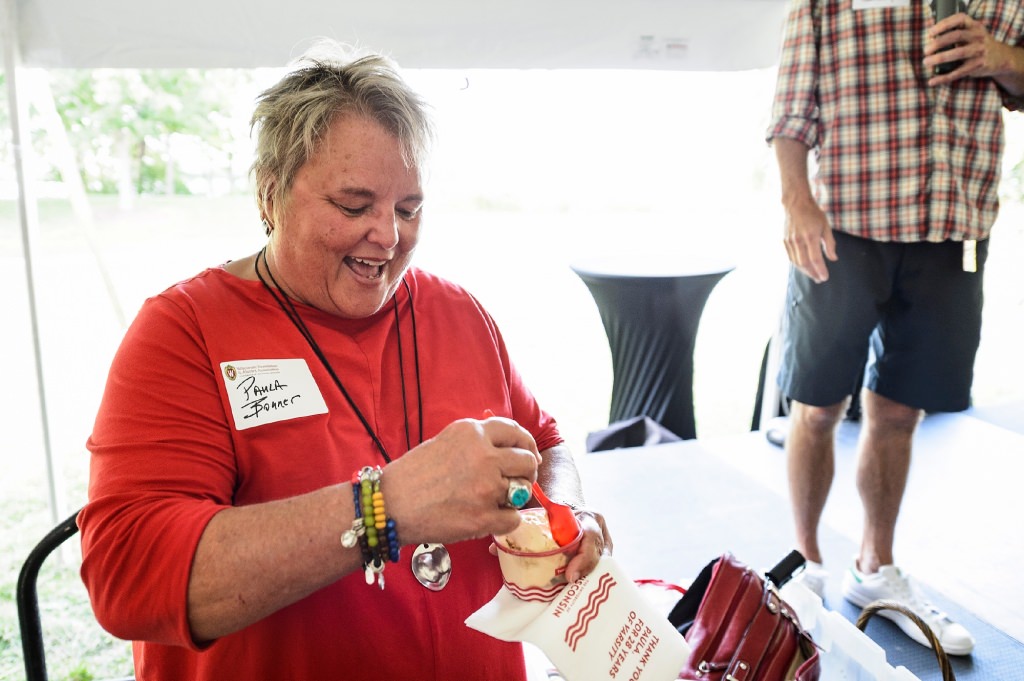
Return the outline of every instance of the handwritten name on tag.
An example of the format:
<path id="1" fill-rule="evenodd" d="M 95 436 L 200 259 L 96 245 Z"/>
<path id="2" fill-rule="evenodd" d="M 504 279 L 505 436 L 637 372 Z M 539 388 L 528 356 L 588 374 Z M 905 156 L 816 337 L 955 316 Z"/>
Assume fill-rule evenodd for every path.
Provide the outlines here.
<path id="1" fill-rule="evenodd" d="M 236 429 L 242 430 L 279 421 L 327 413 L 327 405 L 304 359 L 267 359 L 223 362 L 220 366 Z"/>

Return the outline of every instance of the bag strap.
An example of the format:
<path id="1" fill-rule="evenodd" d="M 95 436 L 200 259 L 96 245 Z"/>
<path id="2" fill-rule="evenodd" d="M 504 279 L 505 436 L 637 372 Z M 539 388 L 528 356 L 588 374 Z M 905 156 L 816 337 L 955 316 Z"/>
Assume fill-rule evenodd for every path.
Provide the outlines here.
<path id="1" fill-rule="evenodd" d="M 766 579 L 776 586 L 776 588 L 780 588 L 790 580 L 796 572 L 806 564 L 806 559 L 799 551 L 794 549 L 769 571 L 765 575 Z"/>
<path id="2" fill-rule="evenodd" d="M 864 632 L 871 617 L 882 610 L 894 610 L 908 617 L 922 632 L 929 641 L 938 661 L 942 675 L 943 681 L 955 681 L 955 676 L 948 656 L 937 637 L 928 625 L 915 613 L 903 604 L 897 601 L 883 599 L 874 601 L 864 607 L 856 622 L 857 628 Z"/>

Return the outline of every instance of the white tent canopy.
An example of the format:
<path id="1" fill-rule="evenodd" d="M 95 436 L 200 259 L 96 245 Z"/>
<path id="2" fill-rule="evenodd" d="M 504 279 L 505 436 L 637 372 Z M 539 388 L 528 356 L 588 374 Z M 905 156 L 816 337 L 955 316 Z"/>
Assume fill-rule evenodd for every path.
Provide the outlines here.
<path id="1" fill-rule="evenodd" d="M 281 66 L 300 53 L 312 38 L 320 36 L 387 52 L 406 68 L 587 68 L 696 70 L 741 70 L 768 66 L 776 60 L 785 0 L 520 0 L 512 4 L 474 0 L 388 0 L 336 2 L 300 0 L 284 3 L 267 0 L 180 0 L 165 4 L 122 0 L 7 0 L 16 3 L 21 57 L 25 65 L 76 68 L 117 67 L 242 67 Z"/>

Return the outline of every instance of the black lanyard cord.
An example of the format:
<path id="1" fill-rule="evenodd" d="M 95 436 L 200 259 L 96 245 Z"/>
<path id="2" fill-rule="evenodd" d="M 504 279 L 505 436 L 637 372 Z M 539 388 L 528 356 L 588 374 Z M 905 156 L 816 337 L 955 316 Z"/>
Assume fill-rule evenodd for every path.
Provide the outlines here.
<path id="1" fill-rule="evenodd" d="M 278 283 L 269 267 L 264 248 L 257 254 L 254 267 L 257 277 L 285 314 L 305 339 L 340 391 L 381 454 L 387 464 L 391 459 L 384 445 L 348 392 L 298 312 L 289 296 Z M 417 394 L 419 441 L 423 441 L 422 393 L 420 382 L 420 370 L 416 324 L 412 293 L 408 283 L 403 278 L 402 282 L 409 297 L 413 340 L 414 360 Z M 392 295 L 392 300 L 396 326 L 406 442 L 408 450 L 412 448 L 409 426 L 407 399 L 404 375 L 404 365 L 397 297 Z M 268 276 L 273 284 L 272 288 L 260 273 L 259 264 L 261 256 Z"/>

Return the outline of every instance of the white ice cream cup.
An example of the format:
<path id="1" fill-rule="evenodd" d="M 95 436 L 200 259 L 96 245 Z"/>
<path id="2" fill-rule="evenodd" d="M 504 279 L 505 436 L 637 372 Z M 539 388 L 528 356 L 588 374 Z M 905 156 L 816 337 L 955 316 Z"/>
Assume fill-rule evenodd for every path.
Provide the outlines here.
<path id="1" fill-rule="evenodd" d="M 498 558 L 506 588 L 520 600 L 549 602 L 566 586 L 565 567 L 577 550 L 583 535 L 582 530 L 571 543 L 560 547 L 551 539 L 546 512 L 541 507 L 520 510 L 524 518 L 519 527 L 510 534 L 493 537 L 498 550 Z M 536 551 L 528 548 L 544 546 L 544 550 Z"/>

